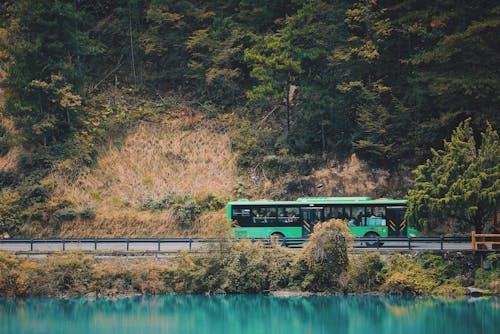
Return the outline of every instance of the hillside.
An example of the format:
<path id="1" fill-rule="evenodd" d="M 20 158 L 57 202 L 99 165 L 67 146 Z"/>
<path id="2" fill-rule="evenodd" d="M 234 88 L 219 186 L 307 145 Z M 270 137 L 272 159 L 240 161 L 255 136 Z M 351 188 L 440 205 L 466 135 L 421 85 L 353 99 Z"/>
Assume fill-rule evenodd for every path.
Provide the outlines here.
<path id="1" fill-rule="evenodd" d="M 166 119 L 161 123 L 140 122 L 119 141 L 113 141 L 100 149 L 98 163 L 91 168 L 85 168 L 71 183 L 64 171 L 56 171 L 50 177 L 55 180 L 54 196 L 68 200 L 74 204 L 74 209 L 78 211 L 91 209 L 95 214 L 95 219 L 67 221 L 61 224 L 60 235 L 64 237 L 91 237 L 95 236 L 108 237 L 117 236 L 154 237 L 206 233 L 200 230 L 200 222 L 209 219 L 213 213 L 203 215 L 186 230 L 181 230 L 175 226 L 175 218 L 170 209 L 156 210 L 147 207 L 147 203 L 159 202 L 168 194 L 188 195 L 200 203 L 208 197 L 227 198 L 232 192 L 236 179 L 235 156 L 231 153 L 229 135 L 210 122 L 202 122 L 201 117 L 194 121 L 180 118 Z"/>
<path id="2" fill-rule="evenodd" d="M 500 197 L 497 183 L 500 75 L 492 69 L 500 67 L 500 5 L 491 1 L 450 2 L 334 1 L 271 1 L 259 3 L 243 1 L 104 1 L 99 5 L 86 1 L 60 1 L 6 0 L 0 6 L 0 84 L 6 104 L 0 111 L 0 232 L 15 236 L 138 236 L 199 234 L 201 224 L 219 220 L 227 199 L 246 198 L 294 199 L 298 196 L 349 195 L 401 197 L 409 194 L 417 204 L 409 207 L 419 226 L 432 229 L 453 217 L 456 231 L 465 231 L 472 223 L 478 231 L 496 221 Z M 432 162 L 414 179 L 409 171 Z M 470 148 L 457 157 L 454 144 L 459 152 L 463 141 Z M 437 153 L 449 157 L 441 161 L 435 157 Z M 407 193 L 414 183 L 416 191 Z"/>
<path id="3" fill-rule="evenodd" d="M 54 207 L 51 217 L 47 221 L 32 219 L 23 231 L 34 237 L 161 237 L 184 236 L 214 236 L 225 226 L 224 204 L 239 197 L 262 198 L 276 195 L 291 176 L 287 174 L 272 178 L 264 171 L 258 178 L 249 170 L 237 168 L 237 154 L 232 149 L 230 128 L 219 121 L 204 119 L 201 113 L 179 111 L 163 118 L 161 122 L 140 121 L 119 137 L 111 139 L 99 149 L 97 162 L 94 166 L 85 167 L 75 176 L 73 170 L 68 170 L 64 161 L 58 164 L 44 180 L 53 189 L 46 207 Z M 304 184 L 300 191 L 287 193 L 283 199 L 293 199 L 299 196 L 384 196 L 394 184 L 390 181 L 389 172 L 379 169 L 372 169 L 354 155 L 342 163 L 332 162 L 319 166 L 307 175 L 295 175 L 296 180 Z M 190 204 L 201 205 L 211 200 L 213 206 L 195 215 L 192 222 L 180 223 L 173 207 L 180 205 L 191 209 Z M 22 149 L 18 147 L 12 149 L 0 159 L 1 172 L 16 171 Z M 178 197 L 181 203 L 164 203 L 167 197 Z M 82 212 L 90 213 L 86 215 L 76 214 Z M 66 203 L 63 209 L 59 203 Z"/>

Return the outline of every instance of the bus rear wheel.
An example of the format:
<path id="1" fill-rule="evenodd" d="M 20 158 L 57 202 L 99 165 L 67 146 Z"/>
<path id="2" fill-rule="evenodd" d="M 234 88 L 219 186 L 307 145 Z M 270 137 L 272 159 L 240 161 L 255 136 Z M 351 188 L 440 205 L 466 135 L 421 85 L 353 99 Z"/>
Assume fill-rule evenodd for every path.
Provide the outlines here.
<path id="1" fill-rule="evenodd" d="M 287 247 L 286 246 L 285 236 L 282 233 L 278 232 L 273 232 L 270 237 L 272 243 L 274 241 L 278 243 L 278 245 Z"/>
<path id="2" fill-rule="evenodd" d="M 366 241 L 365 243 L 366 247 L 379 247 L 383 245 L 383 243 L 375 240 L 373 241 Z M 375 232 L 369 232 L 364 235 L 365 238 L 372 238 L 374 239 L 380 236 Z"/>

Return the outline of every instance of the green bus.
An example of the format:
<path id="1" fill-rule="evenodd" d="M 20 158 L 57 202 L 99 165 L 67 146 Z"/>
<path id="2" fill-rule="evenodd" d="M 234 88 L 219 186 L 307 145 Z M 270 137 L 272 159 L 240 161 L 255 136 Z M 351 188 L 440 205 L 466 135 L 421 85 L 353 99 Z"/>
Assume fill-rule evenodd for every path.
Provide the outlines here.
<path id="1" fill-rule="evenodd" d="M 268 238 L 272 237 L 285 238 L 307 238 L 314 228 L 315 224 L 332 219 L 341 219 L 346 221 L 352 235 L 358 237 L 418 237 L 418 231 L 408 225 L 405 215 L 407 204 L 407 200 L 391 199 L 372 199 L 368 197 L 312 197 L 310 198 L 300 198 L 295 201 L 283 201 L 261 200 L 257 201 L 241 200 L 228 203 L 227 210 L 227 217 L 232 223 L 232 230 L 234 235 L 239 238 Z"/>

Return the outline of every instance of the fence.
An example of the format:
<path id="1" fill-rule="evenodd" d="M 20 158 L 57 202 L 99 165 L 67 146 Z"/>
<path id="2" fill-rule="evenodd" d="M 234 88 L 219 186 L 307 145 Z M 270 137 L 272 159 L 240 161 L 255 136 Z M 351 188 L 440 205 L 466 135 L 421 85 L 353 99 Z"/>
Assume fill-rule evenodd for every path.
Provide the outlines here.
<path id="1" fill-rule="evenodd" d="M 487 246 L 487 245 L 491 245 L 491 249 L 496 251 L 500 251 L 500 234 L 476 234 L 473 230 L 471 241 L 473 254 L 477 251 L 487 251 L 489 250 Z M 484 247 L 477 247 L 480 245 L 484 245 Z"/>
<path id="2" fill-rule="evenodd" d="M 0 240 L 0 250 L 22 251 L 29 252 L 55 252 L 76 250 L 92 252 L 106 251 L 111 250 L 130 253 L 141 251 L 152 254 L 167 253 L 175 253 L 183 250 L 192 252 L 197 251 L 210 251 L 222 240 L 216 239 L 176 238 L 159 238 L 125 239 L 27 239 L 23 240 L 15 239 L 6 239 Z M 400 251 L 417 249 L 418 250 L 470 250 L 471 238 L 429 237 L 408 238 L 402 237 L 362 237 L 354 239 L 353 245 L 356 250 L 363 251 Z M 283 238 L 278 240 L 279 244 L 292 248 L 300 248 L 308 239 Z M 251 239 L 252 242 L 261 242 L 265 245 L 270 244 L 271 239 Z"/>

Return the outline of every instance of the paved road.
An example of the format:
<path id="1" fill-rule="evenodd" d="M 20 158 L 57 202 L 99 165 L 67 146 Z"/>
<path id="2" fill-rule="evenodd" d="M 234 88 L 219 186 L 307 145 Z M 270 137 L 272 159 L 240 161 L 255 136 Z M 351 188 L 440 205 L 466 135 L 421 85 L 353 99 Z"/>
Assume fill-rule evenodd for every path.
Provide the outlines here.
<path id="1" fill-rule="evenodd" d="M 0 250 L 13 251 L 35 251 L 44 252 L 80 250 L 83 251 L 109 251 L 152 252 L 177 252 L 183 250 L 201 251 L 208 250 L 212 247 L 216 247 L 215 243 L 202 240 L 172 239 L 167 241 L 149 240 L 138 241 L 130 240 L 127 244 L 127 240 L 101 240 L 97 242 L 90 240 L 75 241 L 47 240 L 24 241 L 4 240 L 0 240 Z M 441 250 L 456 250 L 471 251 L 471 246 L 470 242 L 446 242 L 442 244 L 439 242 L 421 242 L 416 239 L 411 242 L 411 250 Z M 355 241 L 354 246 L 355 250 L 364 252 L 369 251 L 379 251 L 383 252 L 398 251 L 409 251 L 408 240 L 404 241 L 384 241 L 384 245 L 380 247 L 366 247 L 364 242 Z"/>

